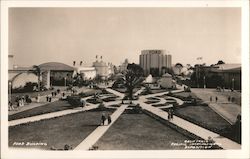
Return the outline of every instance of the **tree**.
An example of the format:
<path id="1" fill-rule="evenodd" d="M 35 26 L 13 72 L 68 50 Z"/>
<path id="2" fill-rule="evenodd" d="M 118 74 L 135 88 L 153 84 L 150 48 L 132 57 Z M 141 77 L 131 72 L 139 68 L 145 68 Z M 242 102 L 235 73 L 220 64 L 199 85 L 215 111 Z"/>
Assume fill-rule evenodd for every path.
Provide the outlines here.
<path id="1" fill-rule="evenodd" d="M 179 67 L 182 68 L 184 66 L 180 63 L 176 63 L 175 66 L 175 67 Z"/>
<path id="2" fill-rule="evenodd" d="M 35 74 L 37 75 L 38 79 L 38 91 L 40 91 L 41 87 L 41 76 L 42 72 L 40 67 L 36 65 L 33 66 L 31 71 Z"/>
<path id="3" fill-rule="evenodd" d="M 225 62 L 221 60 L 220 59 L 217 63 L 217 65 L 224 64 L 225 64 Z"/>
<path id="4" fill-rule="evenodd" d="M 143 80 L 142 78 L 143 74 L 143 70 L 139 65 L 132 63 L 133 64 L 128 64 L 127 69 L 125 75 L 123 79 L 124 86 L 126 87 L 128 94 L 129 99 L 133 100 L 133 89 L 140 84 Z"/>
<path id="5" fill-rule="evenodd" d="M 73 85 L 81 87 L 83 83 L 83 79 L 81 74 L 79 73 L 77 73 L 73 78 Z"/>

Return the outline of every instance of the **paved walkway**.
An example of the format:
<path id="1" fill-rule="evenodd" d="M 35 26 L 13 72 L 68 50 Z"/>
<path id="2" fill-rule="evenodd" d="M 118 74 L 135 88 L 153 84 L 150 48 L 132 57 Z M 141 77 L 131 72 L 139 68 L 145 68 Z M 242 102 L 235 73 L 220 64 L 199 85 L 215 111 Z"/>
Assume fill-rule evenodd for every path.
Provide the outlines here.
<path id="1" fill-rule="evenodd" d="M 231 124 L 234 124 L 236 120 L 238 114 L 241 114 L 241 106 L 235 103 L 229 102 L 228 103 L 228 99 L 227 99 L 229 95 L 240 96 L 241 95 L 237 95 L 241 93 L 237 92 L 218 92 L 214 89 L 197 89 L 192 88 L 191 90 L 196 96 L 200 98 L 209 105 L 212 109 L 226 120 Z M 216 103 L 214 100 L 216 95 L 218 97 L 218 101 Z M 210 102 L 210 96 L 214 97 L 212 102 Z M 239 98 L 241 97 L 237 97 Z"/>
<path id="2" fill-rule="evenodd" d="M 88 150 L 101 138 L 104 134 L 112 125 L 124 111 L 127 107 L 129 105 L 123 105 L 119 107 L 111 116 L 112 122 L 108 125 L 103 126 L 99 126 L 85 139 L 73 150 Z"/>
<path id="3" fill-rule="evenodd" d="M 28 104 L 25 104 L 25 105 L 15 109 L 16 110 L 10 110 L 8 111 L 8 115 L 11 115 L 21 112 L 31 109 L 36 108 L 34 107 L 39 107 L 47 104 L 49 103 L 51 103 L 46 101 L 46 97 L 47 95 L 42 95 L 44 96 L 40 96 L 40 100 L 38 103 L 35 98 L 32 98 L 32 103 Z M 62 93 L 63 91 L 55 97 L 53 97 L 51 102 L 52 102 L 58 101 L 62 96 Z M 68 92 L 63 92 L 65 93 L 65 97 L 66 96 L 71 93 Z M 51 97 L 51 94 L 48 95 L 49 96 Z"/>
<path id="4" fill-rule="evenodd" d="M 135 91 L 134 96 L 137 96 L 144 91 L 145 87 L 141 87 L 141 89 L 139 89 L 136 93 Z"/>
<path id="5" fill-rule="evenodd" d="M 46 119 L 48 119 L 52 118 L 66 115 L 79 112 L 84 111 L 85 111 L 96 108 L 99 106 L 97 105 L 90 105 L 92 106 L 87 106 L 83 108 L 80 107 L 73 109 L 66 110 L 55 112 L 39 115 L 34 116 L 20 119 L 14 120 L 12 120 L 8 122 L 9 126 L 13 126 L 25 123 L 38 121 Z"/>
<path id="6" fill-rule="evenodd" d="M 121 98 L 123 98 L 125 95 L 124 94 L 112 89 L 108 88 L 106 88 L 107 91 L 116 95 L 120 97 Z"/>
<path id="7" fill-rule="evenodd" d="M 47 104 L 51 102 L 46 102 L 46 96 L 42 96 L 41 99 L 41 101 L 40 102 L 36 102 L 34 99 L 33 102 L 29 104 L 24 104 L 26 105 L 19 107 L 17 110 L 17 108 L 14 110 L 10 110 L 8 111 L 8 115 L 11 115 L 21 112 L 31 109 L 36 108 L 34 107 L 39 107 Z M 58 97 L 54 97 L 53 99 L 52 97 L 52 102 L 54 102 L 60 99 Z"/>
<path id="8" fill-rule="evenodd" d="M 198 136 L 206 140 L 209 138 L 207 137 L 212 137 L 212 138 L 218 145 L 224 149 L 240 149 L 241 147 L 241 145 L 227 138 L 220 136 L 220 135 L 201 127 L 185 120 L 176 116 L 174 116 L 173 120 L 169 121 L 172 123 Z M 168 120 L 168 113 L 158 108 L 157 108 L 145 103 L 137 101 L 143 109 L 144 109 L 151 112 L 156 115 L 166 120 Z"/>

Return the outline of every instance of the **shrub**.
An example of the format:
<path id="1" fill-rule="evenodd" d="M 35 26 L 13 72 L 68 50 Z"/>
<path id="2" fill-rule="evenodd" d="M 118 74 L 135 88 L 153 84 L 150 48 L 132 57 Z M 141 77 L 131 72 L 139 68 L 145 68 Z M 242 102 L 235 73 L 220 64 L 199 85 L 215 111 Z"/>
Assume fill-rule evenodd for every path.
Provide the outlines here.
<path id="1" fill-rule="evenodd" d="M 72 105 L 73 106 L 74 106 L 78 107 L 82 105 L 81 101 L 79 100 L 81 100 L 80 96 L 67 96 L 67 99 L 68 103 Z"/>

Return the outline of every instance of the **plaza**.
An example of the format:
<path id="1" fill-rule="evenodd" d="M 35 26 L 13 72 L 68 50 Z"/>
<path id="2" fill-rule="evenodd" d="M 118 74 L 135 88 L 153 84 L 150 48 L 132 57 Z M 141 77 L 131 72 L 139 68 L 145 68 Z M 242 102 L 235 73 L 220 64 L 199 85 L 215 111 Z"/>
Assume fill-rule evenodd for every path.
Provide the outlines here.
<path id="1" fill-rule="evenodd" d="M 69 145 L 71 150 L 146 150 L 193 149 L 240 149 L 240 144 L 226 136 L 221 136 L 223 129 L 230 127 L 235 121 L 238 114 L 216 113 L 213 108 L 213 103 L 210 103 L 204 99 L 208 106 L 186 106 L 185 101 L 179 96 L 186 96 L 190 94 L 195 97 L 200 97 L 201 93 L 195 93 L 200 90 L 195 90 L 190 93 L 184 91 L 184 86 L 177 85 L 177 89 L 170 92 L 176 97 L 168 96 L 169 91 L 162 90 L 161 92 L 144 95 L 140 95 L 146 88 L 142 87 L 133 93 L 139 96 L 138 100 L 133 100 L 132 103 L 123 101 L 125 94 L 118 91 L 108 86 L 101 88 L 106 90 L 103 94 L 99 91 L 103 106 L 101 107 L 99 102 L 95 103 L 87 99 L 95 98 L 95 92 L 83 98 L 87 103 L 85 107 L 76 106 L 72 106 L 66 101 L 60 100 L 61 94 L 54 98 L 53 102 L 49 103 L 45 101 L 39 104 L 35 102 L 28 105 L 29 109 L 25 106 L 17 111 L 9 111 L 9 148 L 30 148 L 50 150 L 66 150 L 64 145 Z M 207 145 L 207 147 L 195 147 L 189 146 L 184 141 L 208 141 L 211 137 L 216 146 Z M 111 124 L 100 125 L 101 121 L 101 114 L 110 114 L 112 120 Z M 175 113 L 172 120 L 168 120 L 168 109 L 173 107 L 175 104 Z M 80 94 L 84 89 L 87 93 L 93 89 L 82 88 L 77 90 Z M 239 105 L 233 103 L 233 109 L 240 109 Z M 30 144 L 25 146 L 19 143 Z M 231 123 L 227 118 L 233 119 Z M 207 117 L 203 117 L 206 113 Z M 176 143 L 180 143 L 176 147 Z"/>

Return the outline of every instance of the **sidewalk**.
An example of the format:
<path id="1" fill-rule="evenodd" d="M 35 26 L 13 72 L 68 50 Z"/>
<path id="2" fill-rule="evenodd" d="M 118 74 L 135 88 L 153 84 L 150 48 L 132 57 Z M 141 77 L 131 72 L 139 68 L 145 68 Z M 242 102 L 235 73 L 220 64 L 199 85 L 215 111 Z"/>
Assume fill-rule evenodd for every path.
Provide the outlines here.
<path id="1" fill-rule="evenodd" d="M 137 96 L 144 91 L 145 87 L 141 87 L 141 89 L 134 93 L 134 96 Z"/>
<path id="2" fill-rule="evenodd" d="M 104 134 L 112 125 L 124 111 L 128 106 L 129 105 L 123 105 L 119 107 L 111 116 L 112 122 L 108 125 L 103 126 L 99 126 L 84 140 L 73 150 L 88 150 L 101 138 Z M 105 122 L 107 122 L 106 120 Z"/>
<path id="3" fill-rule="evenodd" d="M 55 101 L 59 100 L 60 97 L 59 96 L 52 98 L 52 101 L 51 102 L 47 102 L 46 100 L 46 96 L 42 96 L 40 97 L 40 101 L 38 104 L 35 99 L 32 99 L 32 103 L 28 104 L 26 104 L 23 106 L 18 108 L 18 110 L 10 110 L 8 111 L 8 115 L 11 115 L 21 112 L 31 109 L 33 109 L 33 108 L 45 105 L 49 103 L 55 102 Z"/>
<path id="4" fill-rule="evenodd" d="M 229 102 L 228 101 L 227 97 L 224 92 L 217 92 L 213 89 L 204 89 L 192 88 L 191 90 L 197 97 L 202 99 L 205 102 L 217 113 L 231 124 L 234 124 L 236 120 L 238 114 L 241 114 L 241 106 L 235 103 Z M 216 95 L 218 97 L 218 101 L 216 103 L 214 100 Z M 210 97 L 213 97 L 213 101 L 211 103 L 210 101 Z M 236 92 L 225 92 L 228 93 L 229 95 L 234 93 Z"/>
<path id="5" fill-rule="evenodd" d="M 109 88 L 106 88 L 107 91 L 116 95 L 120 97 L 121 98 L 125 97 L 124 96 L 124 94 Z"/>
<path id="6" fill-rule="evenodd" d="M 12 120 L 8 122 L 9 126 L 13 126 L 25 123 L 38 121 L 46 119 L 48 119 L 52 118 L 66 115 L 79 112 L 84 111 L 85 111 L 96 108 L 99 106 L 97 105 L 91 105 L 93 106 L 89 106 L 82 108 L 79 107 L 74 109 L 66 110 L 50 113 L 34 116 L 21 119 L 13 120 Z"/>
<path id="7" fill-rule="evenodd" d="M 219 146 L 223 148 L 224 149 L 240 149 L 241 147 L 241 145 L 227 138 L 220 136 L 220 135 L 201 127 L 185 120 L 176 116 L 174 116 L 173 120 L 169 121 L 170 122 L 196 135 L 206 140 L 209 138 L 207 137 L 212 137 L 212 138 L 215 142 L 219 144 Z M 138 101 L 138 102 L 142 108 L 153 113 L 162 118 L 166 120 L 168 120 L 168 113 L 160 109 Z"/>

